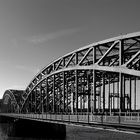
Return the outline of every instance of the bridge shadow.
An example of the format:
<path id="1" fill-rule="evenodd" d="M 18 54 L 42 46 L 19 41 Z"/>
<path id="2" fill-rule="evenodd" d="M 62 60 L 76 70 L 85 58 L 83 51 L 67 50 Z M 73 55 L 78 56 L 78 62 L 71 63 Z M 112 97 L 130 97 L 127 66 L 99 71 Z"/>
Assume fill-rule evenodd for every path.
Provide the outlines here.
<path id="1" fill-rule="evenodd" d="M 14 138 L 23 138 L 44 139 L 56 139 L 65 140 L 66 136 L 66 126 L 61 124 L 50 123 L 38 121 L 22 119 L 15 119 L 8 117 L 0 117 L 0 130 L 3 137 L 5 137 L 6 140 L 14 140 Z"/>

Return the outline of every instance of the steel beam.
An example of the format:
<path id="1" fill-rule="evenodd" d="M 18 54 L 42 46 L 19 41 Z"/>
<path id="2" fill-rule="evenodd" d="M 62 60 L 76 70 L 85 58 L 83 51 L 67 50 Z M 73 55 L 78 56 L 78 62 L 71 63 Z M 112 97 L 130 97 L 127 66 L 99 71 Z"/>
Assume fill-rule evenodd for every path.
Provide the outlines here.
<path id="1" fill-rule="evenodd" d="M 37 105 L 36 107 L 37 102 L 36 99 L 37 101 L 36 97 L 37 99 L 36 95 L 37 89 L 35 89 L 35 113 L 37 113 Z"/>
<path id="2" fill-rule="evenodd" d="M 87 56 L 93 49 L 94 48 L 89 48 L 89 49 L 83 57 L 78 64 L 79 65 L 84 61 Z"/>
<path id="3" fill-rule="evenodd" d="M 72 55 L 69 59 L 66 65 L 65 66 L 65 67 L 69 67 L 68 66 L 73 58 L 76 54 L 75 53 L 73 54 Z"/>
<path id="4" fill-rule="evenodd" d="M 115 85 L 114 80 L 112 84 L 113 84 L 113 111 L 115 111 L 115 95 L 114 97 L 115 91 Z"/>
<path id="5" fill-rule="evenodd" d="M 105 53 L 96 63 L 97 64 L 98 64 L 109 54 L 112 50 L 119 42 L 120 41 L 115 41 Z"/>
<path id="6" fill-rule="evenodd" d="M 65 70 L 63 73 L 63 110 L 65 113 L 66 109 L 66 105 L 65 101 L 66 103 L 65 99 L 66 101 L 65 95 L 66 97 L 65 88 L 66 82 L 65 78 L 66 80 L 65 75 Z"/>
<path id="7" fill-rule="evenodd" d="M 134 109 L 136 112 L 136 96 L 137 98 L 136 93 L 136 77 L 134 77 Z"/>
<path id="8" fill-rule="evenodd" d="M 103 86 L 103 92 L 102 90 L 103 94 L 103 115 L 105 112 L 105 73 L 102 74 L 102 80 L 103 78 L 102 82 Z"/>
<path id="9" fill-rule="evenodd" d="M 123 98 L 122 100 L 123 96 L 123 91 L 122 93 L 123 87 L 123 75 L 120 71 L 119 76 L 119 95 L 120 99 L 119 103 L 120 101 L 120 106 L 119 110 L 121 110 L 118 112 L 122 112 L 123 110 L 123 104 L 122 106 L 123 102 Z M 120 67 L 123 63 L 124 59 L 123 52 L 124 54 L 124 41 L 122 40 L 120 40 L 119 45 L 119 65 Z"/>
<path id="10" fill-rule="evenodd" d="M 53 94 L 52 92 L 53 96 L 53 102 L 52 111 L 54 114 L 55 110 L 55 75 L 53 75 Z"/>
<path id="11" fill-rule="evenodd" d="M 130 94 L 129 92 L 130 97 L 129 102 L 129 110 L 131 113 L 132 108 L 131 106 L 132 102 L 131 104 L 132 96 L 131 98 L 132 94 L 132 80 L 130 75 L 129 80 L 129 88 Z"/>
<path id="12" fill-rule="evenodd" d="M 78 70 L 75 70 L 75 103 L 76 101 L 75 111 L 77 114 L 78 110 Z"/>
<path id="13" fill-rule="evenodd" d="M 58 69 L 61 64 L 63 60 L 64 59 L 61 59 L 55 69 L 55 70 L 59 70 Z"/>
<path id="14" fill-rule="evenodd" d="M 126 62 L 123 66 L 127 67 L 140 53 L 140 51 L 138 51 L 130 60 Z"/>
<path id="15" fill-rule="evenodd" d="M 91 105 L 92 109 L 91 109 L 93 114 L 95 114 L 96 110 L 96 72 L 93 68 L 93 95 L 91 101 Z M 93 47 L 93 66 L 96 62 L 96 47 Z"/>
<path id="16" fill-rule="evenodd" d="M 125 102 L 126 95 L 126 84 L 125 86 L 126 82 L 126 77 L 127 76 L 123 75 L 123 94 L 122 99 L 123 97 L 122 102 L 123 106 L 123 110 L 125 113 L 126 105 L 125 107 L 126 101 Z"/>
<path id="17" fill-rule="evenodd" d="M 110 75 L 108 75 L 108 108 L 111 116 L 112 109 L 111 111 L 112 108 L 110 100 L 111 100 L 110 87 Z"/>

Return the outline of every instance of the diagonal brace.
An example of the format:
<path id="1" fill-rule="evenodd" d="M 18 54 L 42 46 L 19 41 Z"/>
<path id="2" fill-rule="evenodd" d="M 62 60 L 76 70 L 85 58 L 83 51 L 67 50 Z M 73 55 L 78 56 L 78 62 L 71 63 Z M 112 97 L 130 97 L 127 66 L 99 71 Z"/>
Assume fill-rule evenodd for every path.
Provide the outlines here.
<path id="1" fill-rule="evenodd" d="M 123 66 L 127 67 L 140 53 L 140 51 L 138 51 L 130 60 L 126 62 Z"/>
<path id="2" fill-rule="evenodd" d="M 96 63 L 97 64 L 98 64 L 109 54 L 116 45 L 117 44 L 120 42 L 118 40 L 114 42 L 111 46 L 105 53 Z"/>
<path id="3" fill-rule="evenodd" d="M 97 47 L 103 57 L 103 54 L 100 48 L 100 46 Z"/>
<path id="4" fill-rule="evenodd" d="M 140 59 L 138 59 L 130 66 L 132 67 L 137 64 L 140 60 Z"/>
<path id="5" fill-rule="evenodd" d="M 133 44 L 132 44 L 126 49 L 123 51 L 125 52 L 129 50 L 131 49 L 129 48 L 131 48 L 138 43 L 138 41 L 136 42 Z"/>
<path id="6" fill-rule="evenodd" d="M 66 67 L 67 67 L 75 55 L 75 53 L 73 54 L 72 55 L 65 66 Z"/>
<path id="7" fill-rule="evenodd" d="M 112 66 L 119 58 L 120 57 L 116 57 L 114 61 L 110 63 L 109 67 L 110 66 Z"/>
<path id="8" fill-rule="evenodd" d="M 54 69 L 57 70 L 61 64 L 63 59 L 61 59 L 58 64 L 56 68 Z"/>
<path id="9" fill-rule="evenodd" d="M 83 57 L 78 64 L 79 65 L 85 60 L 86 56 L 90 53 L 93 48 L 90 48 Z"/>

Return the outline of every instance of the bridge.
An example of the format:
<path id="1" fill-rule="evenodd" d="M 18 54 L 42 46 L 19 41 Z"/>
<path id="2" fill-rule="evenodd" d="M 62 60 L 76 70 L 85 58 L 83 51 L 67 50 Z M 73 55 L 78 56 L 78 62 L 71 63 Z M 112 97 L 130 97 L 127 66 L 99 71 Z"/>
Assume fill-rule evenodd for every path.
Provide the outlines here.
<path id="1" fill-rule="evenodd" d="M 29 84 L 25 90 L 14 90 L 10 89 L 5 91 L 3 98 L 1 102 L 0 111 L 1 111 L 0 115 L 5 116 L 16 118 L 50 122 L 59 123 L 94 124 L 119 125 L 117 126 L 126 125 L 137 127 L 140 127 L 140 115 L 139 100 L 140 98 L 139 93 L 140 89 L 139 85 L 140 81 L 140 32 L 136 32 L 129 34 L 123 35 L 94 43 L 69 53 L 63 56 L 51 63 L 45 67 L 31 80 Z"/>

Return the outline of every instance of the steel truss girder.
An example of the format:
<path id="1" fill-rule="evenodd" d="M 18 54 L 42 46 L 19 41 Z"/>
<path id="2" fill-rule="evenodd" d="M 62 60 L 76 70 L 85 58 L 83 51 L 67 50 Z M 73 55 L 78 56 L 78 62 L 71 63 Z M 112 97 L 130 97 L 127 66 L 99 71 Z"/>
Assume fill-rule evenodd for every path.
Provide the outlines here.
<path id="1" fill-rule="evenodd" d="M 12 90 L 6 90 L 3 96 L 3 104 L 8 104 L 4 102 L 6 101 L 4 100 L 8 99 L 9 100 L 11 105 L 10 104 L 10 108 L 13 104 L 14 108 L 14 110 L 12 111 L 17 112 L 19 113 L 20 111 L 20 101 L 22 98 L 21 92 L 19 95 L 15 95 L 19 92 L 20 92 L 22 91 Z M 17 96 L 19 97 L 14 97 Z M 20 99 L 17 99 L 18 98 Z"/>
<path id="2" fill-rule="evenodd" d="M 97 71 L 103 71 L 105 72 L 126 74 L 128 75 L 140 77 L 140 71 L 133 68 L 133 67 L 129 68 L 128 65 L 129 64 L 133 62 L 132 66 L 133 65 L 135 65 L 135 67 L 139 67 L 136 65 L 138 61 L 137 59 L 134 63 L 135 57 L 136 59 L 139 54 L 140 50 L 137 46 L 139 45 L 139 42 L 140 32 L 136 32 L 138 33 L 134 33 L 126 35 L 113 38 L 95 43 L 92 44 L 74 51 L 58 59 L 52 63 L 50 64 L 42 70 L 35 77 L 30 83 L 26 90 L 27 95 L 23 104 L 24 107 L 24 105 L 31 92 L 45 79 L 49 79 L 49 77 L 51 82 L 54 80 L 51 78 L 53 75 L 57 75 L 60 73 L 66 73 L 72 71 L 81 71 L 79 70 L 86 71 L 90 71 L 88 70 Z M 63 86 L 61 91 L 63 96 L 62 97 L 64 100 L 65 96 L 65 91 L 66 87 L 64 86 L 66 81 L 63 78 L 63 76 L 58 77 L 61 79 L 54 83 L 55 85 L 55 83 L 59 84 Z M 95 82 L 93 90 L 93 101 L 91 101 L 91 106 L 94 108 L 92 109 L 96 108 L 95 101 L 95 96 L 94 92 L 96 92 L 96 88 L 97 82 Z M 53 86 L 54 85 L 49 82 L 48 83 L 48 90 L 52 90 Z M 102 66 L 98 65 L 103 61 Z M 76 92 L 76 98 L 78 98 L 77 95 L 78 89 Z M 127 57 L 123 55 L 127 53 Z M 108 48 L 105 51 L 104 47 Z M 130 48 L 132 52 L 130 54 Z M 117 61 L 117 65 L 115 64 Z M 104 84 L 106 83 L 104 80 Z M 92 76 L 93 78 L 94 79 L 94 76 Z M 64 107 L 66 107 L 65 104 Z M 132 49 L 135 48 L 134 50 Z M 47 94 L 50 92 L 46 93 Z"/>

